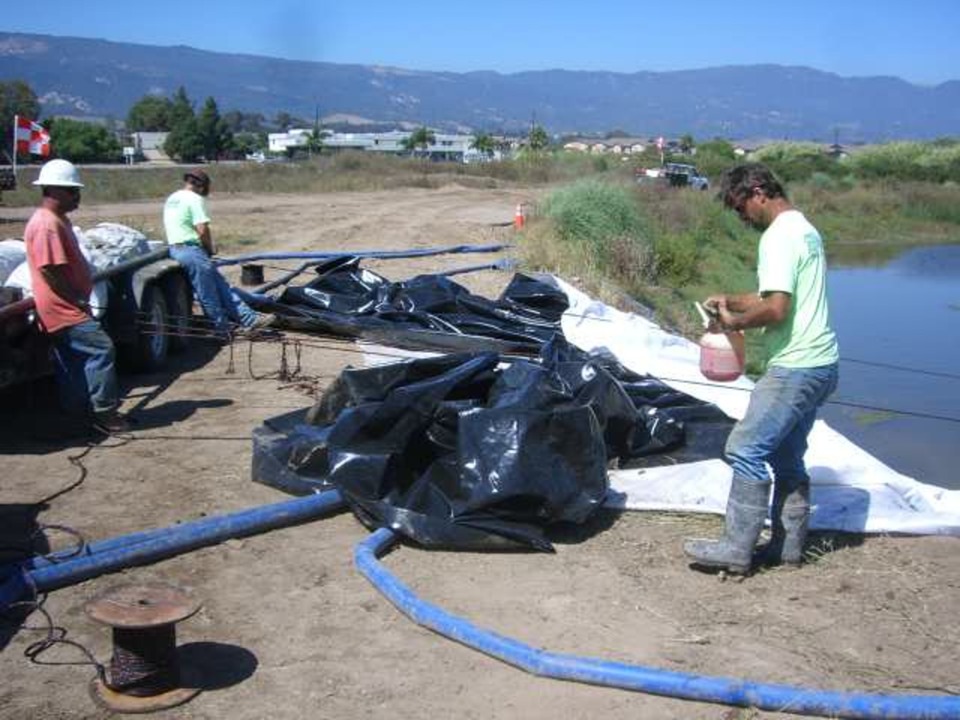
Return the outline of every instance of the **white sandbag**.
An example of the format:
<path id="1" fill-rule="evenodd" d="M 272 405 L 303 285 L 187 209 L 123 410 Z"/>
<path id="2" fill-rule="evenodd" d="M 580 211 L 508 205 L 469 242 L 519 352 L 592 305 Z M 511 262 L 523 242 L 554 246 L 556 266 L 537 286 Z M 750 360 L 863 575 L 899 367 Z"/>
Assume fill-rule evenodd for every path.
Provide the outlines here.
<path id="1" fill-rule="evenodd" d="M 15 268 L 4 283 L 4 286 L 20 288 L 23 292 L 25 298 L 33 296 L 32 285 L 32 280 L 28 263 L 24 261 Z M 108 300 L 108 288 L 105 280 L 95 284 L 88 299 L 93 317 L 100 320 L 106 312 Z"/>
<path id="2" fill-rule="evenodd" d="M 32 297 L 32 282 L 28 264 L 25 260 L 18 264 L 8 276 L 3 284 L 8 287 L 14 287 L 22 289 L 25 297 Z"/>
<path id="3" fill-rule="evenodd" d="M 118 223 L 101 223 L 86 230 L 74 227 L 75 234 L 85 255 L 96 270 L 102 270 L 130 259 L 150 252 L 149 242 L 144 234 L 137 230 Z"/>
<path id="4" fill-rule="evenodd" d="M 12 238 L 0 241 L 0 285 L 5 284 L 7 279 L 14 270 L 26 260 L 25 243 L 21 240 Z"/>

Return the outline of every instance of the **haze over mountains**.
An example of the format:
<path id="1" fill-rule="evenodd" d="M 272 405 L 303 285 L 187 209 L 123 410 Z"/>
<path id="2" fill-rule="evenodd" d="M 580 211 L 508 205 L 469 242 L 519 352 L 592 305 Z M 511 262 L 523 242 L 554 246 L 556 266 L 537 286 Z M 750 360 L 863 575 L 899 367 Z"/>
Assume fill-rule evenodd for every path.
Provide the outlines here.
<path id="1" fill-rule="evenodd" d="M 556 70 L 504 74 L 488 71 L 457 73 L 290 60 L 203 51 L 187 47 L 160 47 L 100 40 L 0 32 L 0 80 L 25 79 L 41 99 L 44 115 L 125 118 L 131 105 L 149 92 L 169 97 L 181 84 L 199 107 L 207 96 L 215 97 L 222 112 L 233 109 L 263 113 L 268 119 L 281 111 L 312 120 L 317 109 L 325 117 L 348 114 L 371 122 L 426 124 L 439 130 L 524 132 L 534 120 L 553 134 L 603 133 L 614 130 L 641 136 L 691 134 L 699 140 L 717 136 L 733 139 L 762 137 L 844 143 L 933 138 L 958 134 L 960 126 L 960 80 L 929 87 L 890 77 L 850 78 L 808 68 L 773 65 L 733 66 L 682 71 L 628 73 Z"/>

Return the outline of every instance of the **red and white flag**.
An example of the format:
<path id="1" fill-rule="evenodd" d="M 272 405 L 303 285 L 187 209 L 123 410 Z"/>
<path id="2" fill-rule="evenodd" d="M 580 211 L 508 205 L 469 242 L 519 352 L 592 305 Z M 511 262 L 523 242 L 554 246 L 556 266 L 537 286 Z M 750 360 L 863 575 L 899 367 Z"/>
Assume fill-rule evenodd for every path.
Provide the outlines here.
<path id="1" fill-rule="evenodd" d="M 15 116 L 15 149 L 18 154 L 30 154 L 48 157 L 50 153 L 50 137 L 48 131 L 39 124 L 27 118 Z"/>

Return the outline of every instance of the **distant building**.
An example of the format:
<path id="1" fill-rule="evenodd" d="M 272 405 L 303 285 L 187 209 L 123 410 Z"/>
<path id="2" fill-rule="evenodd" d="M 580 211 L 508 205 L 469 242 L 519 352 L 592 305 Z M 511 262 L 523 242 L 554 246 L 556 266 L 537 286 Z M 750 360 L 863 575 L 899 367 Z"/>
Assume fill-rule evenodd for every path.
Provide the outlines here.
<path id="1" fill-rule="evenodd" d="M 624 137 L 608 138 L 602 141 L 587 139 L 573 139 L 563 144 L 563 149 L 570 151 L 597 154 L 633 155 L 642 153 L 649 147 L 648 142 L 640 138 Z"/>
<path id="2" fill-rule="evenodd" d="M 167 155 L 163 148 L 169 132 L 133 132 L 131 136 L 135 153 L 135 157 L 150 162 L 172 162 L 171 158 Z"/>
<path id="3" fill-rule="evenodd" d="M 290 149 L 307 146 L 312 131 L 307 129 L 293 128 L 284 132 L 268 134 L 268 148 L 269 152 L 278 154 L 285 153 Z"/>
<path id="4" fill-rule="evenodd" d="M 338 152 L 349 150 L 400 155 L 408 153 L 405 143 L 412 133 L 401 131 L 392 131 L 383 133 L 325 133 L 322 137 L 323 152 Z M 467 162 L 477 161 L 481 159 L 480 153 L 470 147 L 473 142 L 473 136 L 469 135 L 434 133 L 434 142 L 423 148 L 414 150 L 418 156 L 436 160 Z M 272 133 L 268 135 L 268 145 L 270 153 L 284 153 L 288 150 L 306 146 L 312 131 L 301 129 L 292 129 L 284 133 Z M 498 151 L 494 157 L 500 156 Z"/>

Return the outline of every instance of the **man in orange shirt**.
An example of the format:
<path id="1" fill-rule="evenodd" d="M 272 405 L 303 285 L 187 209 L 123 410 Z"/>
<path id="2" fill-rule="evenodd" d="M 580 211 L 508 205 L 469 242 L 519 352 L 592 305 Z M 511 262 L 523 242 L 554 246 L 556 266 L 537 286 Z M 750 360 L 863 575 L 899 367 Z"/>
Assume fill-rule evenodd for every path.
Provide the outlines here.
<path id="1" fill-rule="evenodd" d="M 42 201 L 26 226 L 24 237 L 38 319 L 41 327 L 52 339 L 57 380 L 68 411 L 92 413 L 93 428 L 108 434 L 129 430 L 128 422 L 118 411 L 119 391 L 115 368 L 115 352 L 112 340 L 92 316 L 89 299 L 93 284 L 91 274 L 66 215 L 79 207 L 81 185 L 76 167 L 66 160 L 56 159 L 44 164 L 34 184 L 42 188 Z"/>

